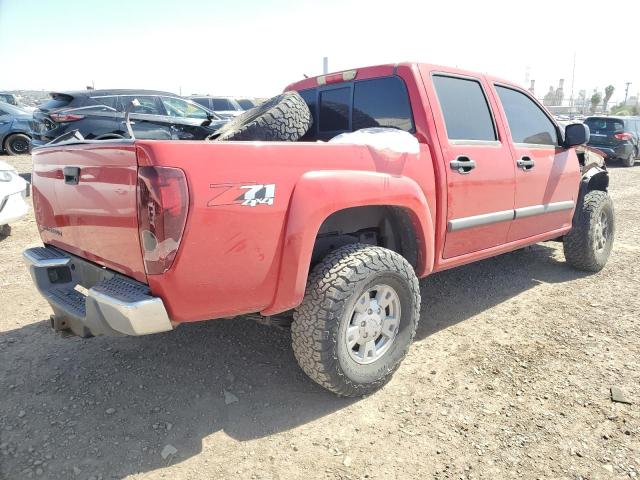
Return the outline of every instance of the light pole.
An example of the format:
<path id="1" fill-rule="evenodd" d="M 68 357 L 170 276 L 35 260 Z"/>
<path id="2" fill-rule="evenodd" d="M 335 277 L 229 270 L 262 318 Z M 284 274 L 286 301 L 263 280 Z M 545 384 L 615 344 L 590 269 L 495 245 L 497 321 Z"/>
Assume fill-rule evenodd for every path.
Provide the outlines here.
<path id="1" fill-rule="evenodd" d="M 628 93 L 629 87 L 632 82 L 626 82 L 625 85 L 626 85 L 625 92 L 625 97 L 624 101 L 623 106 L 626 106 L 627 99 L 628 97 Z"/>

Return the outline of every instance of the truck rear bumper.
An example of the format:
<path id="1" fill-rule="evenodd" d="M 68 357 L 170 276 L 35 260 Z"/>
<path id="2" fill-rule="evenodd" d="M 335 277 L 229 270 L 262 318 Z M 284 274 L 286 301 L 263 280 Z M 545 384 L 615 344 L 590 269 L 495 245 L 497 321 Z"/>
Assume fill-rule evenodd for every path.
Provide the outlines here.
<path id="1" fill-rule="evenodd" d="M 53 325 L 58 330 L 69 330 L 82 337 L 102 335 L 118 336 L 123 335 L 143 335 L 171 330 L 173 328 L 162 299 L 150 295 L 149 286 L 53 247 L 38 247 L 25 250 L 23 255 L 37 288 L 50 304 L 55 314 Z"/>

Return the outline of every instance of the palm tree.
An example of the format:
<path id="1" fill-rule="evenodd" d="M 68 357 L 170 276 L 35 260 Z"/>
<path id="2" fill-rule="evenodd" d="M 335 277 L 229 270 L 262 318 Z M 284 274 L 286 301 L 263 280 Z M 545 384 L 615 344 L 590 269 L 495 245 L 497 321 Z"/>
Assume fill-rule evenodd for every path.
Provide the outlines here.
<path id="1" fill-rule="evenodd" d="M 605 94 L 602 104 L 603 102 L 603 112 L 607 112 L 607 105 L 613 94 L 614 90 L 614 86 L 610 85 L 605 88 Z"/>

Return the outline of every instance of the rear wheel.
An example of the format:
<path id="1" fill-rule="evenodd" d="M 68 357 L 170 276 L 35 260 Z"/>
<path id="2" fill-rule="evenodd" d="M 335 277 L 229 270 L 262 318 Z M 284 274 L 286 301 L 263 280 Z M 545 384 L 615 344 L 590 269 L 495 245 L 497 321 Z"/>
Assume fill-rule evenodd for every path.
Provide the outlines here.
<path id="1" fill-rule="evenodd" d="M 10 155 L 18 155 L 25 154 L 29 153 L 31 138 L 24 134 L 13 134 L 8 136 L 5 142 L 4 148 L 6 152 Z"/>
<path id="2" fill-rule="evenodd" d="M 361 396 L 377 390 L 389 380 L 406 354 L 414 336 L 419 318 L 420 296 L 418 281 L 411 265 L 400 255 L 384 248 L 358 244 L 353 244 L 339 248 L 325 257 L 310 274 L 304 299 L 294 314 L 292 329 L 293 350 L 300 366 L 313 380 L 325 388 L 341 396 Z"/>
<path id="3" fill-rule="evenodd" d="M 623 165 L 626 167 L 630 167 L 634 166 L 637 155 L 635 149 L 629 154 L 629 156 L 628 157 L 623 159 Z"/>
<path id="4" fill-rule="evenodd" d="M 615 223 L 613 203 L 608 194 L 602 191 L 591 191 L 586 194 L 581 205 L 577 209 L 574 215 L 572 230 L 564 236 L 564 252 L 567 262 L 579 269 L 594 272 L 600 271 L 605 265 L 611 253 L 615 231 Z"/>

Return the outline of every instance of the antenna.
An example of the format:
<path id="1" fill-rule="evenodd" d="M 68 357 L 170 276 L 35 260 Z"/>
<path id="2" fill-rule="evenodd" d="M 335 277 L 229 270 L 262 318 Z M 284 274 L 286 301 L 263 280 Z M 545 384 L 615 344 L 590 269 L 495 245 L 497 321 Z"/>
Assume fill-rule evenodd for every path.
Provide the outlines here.
<path id="1" fill-rule="evenodd" d="M 571 85 L 570 102 L 569 117 L 571 121 L 573 118 L 574 95 L 574 93 L 575 73 L 576 59 L 576 53 L 574 50 L 573 63 L 572 76 Z"/>

